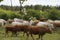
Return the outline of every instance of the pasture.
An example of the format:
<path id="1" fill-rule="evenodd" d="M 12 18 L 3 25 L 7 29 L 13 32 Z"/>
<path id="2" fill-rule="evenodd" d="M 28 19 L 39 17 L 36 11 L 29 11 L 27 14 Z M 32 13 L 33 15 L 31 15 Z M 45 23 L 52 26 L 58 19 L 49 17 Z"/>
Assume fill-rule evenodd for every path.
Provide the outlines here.
<path id="1" fill-rule="evenodd" d="M 4 31 L 5 33 L 4 28 L 0 27 L 0 40 L 33 40 L 32 39 L 30 35 L 28 39 L 27 38 L 26 34 L 23 38 L 23 33 L 21 32 L 19 32 L 17 37 L 13 36 L 15 37 L 11 37 L 11 33 L 9 33 L 9 36 L 5 36 L 5 35 Z M 60 28 L 57 28 L 57 31 L 55 31 L 51 34 L 48 34 L 44 35 L 43 40 L 60 40 L 60 34 L 59 30 L 60 32 Z M 33 35 L 34 39 L 38 38 L 38 35 Z"/>

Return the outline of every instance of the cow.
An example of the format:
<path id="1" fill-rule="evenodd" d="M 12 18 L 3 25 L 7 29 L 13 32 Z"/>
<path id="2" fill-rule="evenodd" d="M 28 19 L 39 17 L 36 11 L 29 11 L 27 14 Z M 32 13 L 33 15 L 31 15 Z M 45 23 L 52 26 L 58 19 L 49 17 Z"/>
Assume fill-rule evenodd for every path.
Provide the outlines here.
<path id="1" fill-rule="evenodd" d="M 27 21 L 22 22 L 24 23 L 16 22 L 12 22 L 12 26 L 8 27 L 10 26 L 6 26 L 5 29 L 5 33 L 8 34 L 10 32 L 12 32 L 12 36 L 14 33 L 17 37 L 17 32 L 23 32 L 23 34 L 24 32 L 23 37 L 24 35 L 27 31 L 28 25 L 29 27 L 29 22 Z"/>
<path id="2" fill-rule="evenodd" d="M 17 33 L 16 33 L 18 28 L 11 26 L 6 26 L 5 29 L 5 36 L 8 35 L 9 32 L 12 32 L 12 37 L 14 33 L 17 37 Z"/>
<path id="3" fill-rule="evenodd" d="M 60 20 L 55 20 L 53 24 L 57 27 L 60 27 Z"/>
<path id="4" fill-rule="evenodd" d="M 48 26 L 51 30 L 54 29 L 54 25 L 52 23 L 46 22 L 38 22 L 36 25 L 40 27 L 44 25 Z"/>
<path id="5" fill-rule="evenodd" d="M 6 23 L 7 22 L 3 19 L 0 19 L 0 26 L 4 26 Z"/>
<path id="6" fill-rule="evenodd" d="M 53 32 L 52 29 L 54 29 L 54 25 L 48 22 L 40 22 L 42 21 L 38 22 L 35 26 L 32 26 L 28 27 L 28 32 L 26 34 L 28 39 L 29 35 L 30 34 L 33 40 L 34 40 L 33 35 L 31 34 L 38 35 L 39 35 L 39 39 L 38 37 L 39 40 L 41 36 L 41 40 L 43 40 L 42 36 L 43 38 L 43 34 L 44 35 L 47 33 L 51 34 Z"/>
<path id="7" fill-rule="evenodd" d="M 38 39 L 42 38 L 40 39 L 43 40 L 43 36 L 47 33 L 52 34 L 52 30 L 49 29 L 51 28 L 48 28 L 45 26 L 40 27 L 36 26 L 31 26 L 33 27 L 28 27 L 28 31 L 26 35 L 27 35 L 27 39 L 29 37 L 29 33 L 30 34 L 33 40 L 34 40 L 33 35 L 38 35 L 40 37 L 36 39 L 40 40 Z"/>
<path id="8" fill-rule="evenodd" d="M 7 23 L 11 24 L 14 20 L 13 19 L 9 19 L 8 18 Z"/>

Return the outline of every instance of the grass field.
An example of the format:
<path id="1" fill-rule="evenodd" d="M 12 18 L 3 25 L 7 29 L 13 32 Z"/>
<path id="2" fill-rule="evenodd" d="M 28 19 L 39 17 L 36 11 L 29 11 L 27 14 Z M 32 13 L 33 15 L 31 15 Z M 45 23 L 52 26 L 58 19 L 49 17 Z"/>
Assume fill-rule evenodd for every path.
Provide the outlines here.
<path id="1" fill-rule="evenodd" d="M 25 34 L 24 38 L 22 35 L 24 34 L 21 32 L 19 33 L 17 37 L 11 37 L 11 33 L 9 33 L 9 36 L 5 36 L 4 31 L 4 30 L 1 26 L 0 29 L 0 40 L 32 40 L 31 36 L 30 35 L 28 39 L 25 38 L 27 38 Z M 44 35 L 43 40 L 60 40 L 60 28 L 57 28 L 59 29 L 51 34 L 48 34 Z M 34 35 L 34 39 L 35 39 L 39 36 L 36 35 Z"/>

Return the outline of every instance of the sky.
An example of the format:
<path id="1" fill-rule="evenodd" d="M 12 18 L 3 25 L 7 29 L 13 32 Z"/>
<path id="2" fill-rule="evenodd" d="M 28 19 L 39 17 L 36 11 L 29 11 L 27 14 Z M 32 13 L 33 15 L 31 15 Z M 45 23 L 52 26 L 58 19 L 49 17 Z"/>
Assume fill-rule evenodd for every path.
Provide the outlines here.
<path id="1" fill-rule="evenodd" d="M 28 0 L 24 2 L 23 5 L 23 6 L 26 5 L 38 5 L 36 4 L 43 5 L 47 5 L 56 6 L 60 6 L 60 0 Z M 0 5 L 11 5 L 11 4 L 10 0 L 2 0 L 4 1 L 0 2 Z M 20 4 L 19 5 L 19 0 L 12 0 L 12 6 L 19 6 Z"/>

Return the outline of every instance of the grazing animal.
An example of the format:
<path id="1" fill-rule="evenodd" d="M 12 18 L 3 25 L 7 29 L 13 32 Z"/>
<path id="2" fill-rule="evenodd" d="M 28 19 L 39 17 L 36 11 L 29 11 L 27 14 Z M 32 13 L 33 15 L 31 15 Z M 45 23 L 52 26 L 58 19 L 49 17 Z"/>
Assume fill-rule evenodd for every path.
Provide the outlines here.
<path id="1" fill-rule="evenodd" d="M 23 32 L 23 34 L 24 32 L 23 37 L 24 35 L 27 31 L 28 25 L 29 27 L 29 22 L 27 21 L 22 22 L 24 23 L 16 22 L 12 22 L 12 26 L 10 27 L 6 26 L 8 27 L 5 27 L 5 31 L 7 32 L 4 33 L 9 34 L 7 33 L 12 32 L 12 36 L 14 33 L 17 37 L 17 32 Z"/>
<path id="2" fill-rule="evenodd" d="M 55 25 L 53 26 L 60 27 L 60 20 L 55 20 L 53 24 Z"/>
<path id="3" fill-rule="evenodd" d="M 36 20 L 31 20 L 30 23 L 30 24 L 34 26 L 40 21 Z"/>
<path id="4" fill-rule="evenodd" d="M 15 35 L 17 36 L 17 32 L 23 32 L 23 34 L 24 32 L 23 37 L 25 33 L 27 33 L 28 28 L 27 30 L 28 26 L 24 25 L 26 26 L 23 25 L 19 26 L 21 25 L 16 25 L 12 27 L 7 27 L 9 26 L 5 27 L 5 33 L 8 34 L 10 32 L 12 32 L 12 36 Z"/>
<path id="5" fill-rule="evenodd" d="M 22 19 L 14 18 L 14 22 L 23 22 L 23 20 Z"/>
<path id="6" fill-rule="evenodd" d="M 48 20 L 49 19 L 43 18 L 41 18 L 40 21 L 44 22 Z"/>
<path id="7" fill-rule="evenodd" d="M 22 21 L 24 22 L 14 22 L 10 23 L 14 26 L 17 25 L 25 25 L 29 26 L 31 24 L 27 21 Z"/>
<path id="8" fill-rule="evenodd" d="M 47 22 L 53 24 L 55 22 L 52 20 L 48 19 Z"/>
<path id="9" fill-rule="evenodd" d="M 40 27 L 46 25 L 47 28 L 48 26 L 51 30 L 54 29 L 54 25 L 48 22 L 38 22 L 37 25 L 38 26 Z"/>
<path id="10" fill-rule="evenodd" d="M 7 36 L 9 32 L 12 32 L 12 37 L 14 33 L 15 34 L 17 35 L 16 36 L 18 35 L 16 33 L 17 31 L 18 28 L 10 26 L 8 27 L 7 25 L 5 28 L 5 37 L 7 33 Z"/>
<path id="11" fill-rule="evenodd" d="M 7 22 L 7 24 L 11 24 L 14 20 L 12 19 L 8 19 Z"/>
<path id="12" fill-rule="evenodd" d="M 53 24 L 55 28 L 58 27 L 60 27 L 60 20 L 56 20 L 54 21 L 50 20 L 46 21 Z"/>
<path id="13" fill-rule="evenodd" d="M 6 23 L 7 22 L 3 19 L 0 19 L 0 26 L 4 26 Z"/>
<path id="14" fill-rule="evenodd" d="M 41 38 L 41 40 L 43 40 L 43 36 L 47 33 L 51 34 L 52 32 L 52 30 L 49 30 L 51 29 L 44 26 L 45 27 L 40 27 L 34 26 L 32 27 L 27 28 L 29 29 L 27 33 L 27 39 L 29 37 L 29 33 L 30 34 L 33 40 L 34 40 L 33 35 L 34 33 L 34 35 L 38 35 L 39 36 L 38 40 Z"/>
<path id="15" fill-rule="evenodd" d="M 23 23 L 19 22 L 12 22 L 11 24 L 12 26 L 19 25 L 23 25 Z"/>

